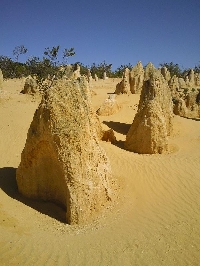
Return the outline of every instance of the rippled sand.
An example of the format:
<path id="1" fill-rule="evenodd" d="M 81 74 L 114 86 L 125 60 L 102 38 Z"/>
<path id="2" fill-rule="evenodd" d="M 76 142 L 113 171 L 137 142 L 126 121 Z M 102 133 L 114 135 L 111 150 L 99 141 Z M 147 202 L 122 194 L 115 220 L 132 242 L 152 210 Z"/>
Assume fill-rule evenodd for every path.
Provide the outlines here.
<path id="1" fill-rule="evenodd" d="M 200 265 L 200 120 L 187 119 L 175 116 L 173 121 L 174 125 L 174 130 L 170 140 L 170 153 L 162 155 L 141 155 L 123 150 L 123 141 L 137 110 L 139 95 L 121 95 L 116 98 L 123 106 L 120 112 L 112 116 L 100 118 L 104 127 L 114 129 L 117 139 L 116 145 L 104 142 L 102 144 L 110 158 L 113 174 L 119 185 L 119 197 L 113 208 L 108 210 L 96 221 L 85 226 L 70 226 L 62 222 L 65 215 L 61 209 L 53 204 L 33 201 L 23 198 L 18 194 L 15 178 L 15 173 L 20 161 L 20 155 L 25 143 L 27 131 L 39 102 L 39 98 L 19 94 L 23 84 L 24 80 L 5 81 L 4 90 L 0 95 L 0 243 L 0 265 L 108 265 Z M 91 88 L 97 93 L 92 99 L 93 107 L 97 109 L 110 92 L 114 92 L 116 80 L 111 79 L 104 81 L 94 82 Z"/>

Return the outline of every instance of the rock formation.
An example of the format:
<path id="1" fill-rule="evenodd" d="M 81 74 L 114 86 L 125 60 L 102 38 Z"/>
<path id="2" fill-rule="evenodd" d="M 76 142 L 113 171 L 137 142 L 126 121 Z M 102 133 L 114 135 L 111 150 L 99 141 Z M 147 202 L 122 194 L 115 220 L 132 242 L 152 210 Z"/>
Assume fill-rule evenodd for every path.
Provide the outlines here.
<path id="1" fill-rule="evenodd" d="M 175 115 L 177 115 L 181 116 L 186 117 L 188 112 L 185 102 L 182 98 L 177 98 L 179 99 L 174 99 L 174 106 L 173 111 Z"/>
<path id="2" fill-rule="evenodd" d="M 164 77 L 167 82 L 170 82 L 168 81 L 172 78 L 171 77 L 170 73 L 166 67 L 162 67 L 161 69 L 161 73 Z"/>
<path id="3" fill-rule="evenodd" d="M 176 77 L 178 76 L 174 75 L 169 81 L 169 85 L 172 90 L 176 90 L 187 89 L 185 88 L 190 89 L 197 88 L 197 86 L 200 86 L 200 73 L 194 73 L 194 70 L 192 69 L 191 68 L 188 74 L 185 78 Z"/>
<path id="4" fill-rule="evenodd" d="M 34 94 L 38 92 L 37 83 L 37 81 L 33 78 L 30 76 L 26 78 L 23 90 L 22 89 L 21 93 L 26 94 Z"/>
<path id="5" fill-rule="evenodd" d="M 200 116 L 200 92 L 194 91 L 193 92 L 189 92 L 184 98 L 178 97 L 177 96 L 174 100 L 174 114 L 184 117 L 193 118 L 199 118 Z"/>
<path id="6" fill-rule="evenodd" d="M 72 65 L 67 65 L 65 66 L 60 66 L 59 69 L 59 77 L 63 78 L 64 79 L 68 79 L 72 77 L 73 75 L 73 69 Z"/>
<path id="7" fill-rule="evenodd" d="M 146 67 L 144 73 L 144 80 L 148 80 L 150 77 L 153 71 L 155 71 L 156 68 L 154 66 L 151 62 L 149 62 Z"/>
<path id="8" fill-rule="evenodd" d="M 200 91 L 199 89 L 196 99 L 196 102 L 199 106 L 200 104 Z"/>
<path id="9" fill-rule="evenodd" d="M 108 142 L 115 143 L 116 141 L 116 137 L 115 137 L 113 129 L 108 129 L 110 130 L 104 131 L 103 132 L 102 140 Z"/>
<path id="10" fill-rule="evenodd" d="M 97 80 L 98 82 L 98 77 L 96 73 L 94 76 L 96 82 Z"/>
<path id="11" fill-rule="evenodd" d="M 93 79 L 91 74 L 90 69 L 88 69 L 87 76 L 88 82 L 91 82 Z"/>
<path id="12" fill-rule="evenodd" d="M 121 108 L 121 107 L 118 103 L 114 96 L 116 96 L 116 94 L 111 94 L 108 99 L 106 99 L 99 109 L 98 109 L 96 113 L 100 116 L 107 116 L 117 113 Z"/>
<path id="13" fill-rule="evenodd" d="M 168 136 L 172 129 L 172 105 L 171 94 L 167 82 L 164 78 L 159 70 L 157 70 L 152 66 L 146 74 L 147 79 L 144 82 L 141 94 L 137 113 L 126 137 L 125 145 L 125 149 L 139 153 L 146 154 L 163 153 L 168 150 Z"/>
<path id="14" fill-rule="evenodd" d="M 194 105 L 198 104 L 197 103 L 196 101 L 197 97 L 197 93 L 198 95 L 197 91 L 193 92 L 190 92 L 186 97 L 186 107 L 192 110 L 194 107 Z"/>
<path id="15" fill-rule="evenodd" d="M 171 90 L 171 91 L 179 89 L 179 78 L 175 75 L 174 75 L 169 82 L 169 86 Z"/>
<path id="16" fill-rule="evenodd" d="M 72 78 L 75 79 L 80 78 L 81 74 L 80 73 L 80 67 L 77 63 L 75 66 L 75 69 L 72 75 Z"/>
<path id="17" fill-rule="evenodd" d="M 103 75 L 103 80 L 109 79 L 108 78 L 106 72 L 104 72 Z"/>
<path id="18" fill-rule="evenodd" d="M 187 87 L 186 84 L 185 80 L 182 78 L 178 78 L 179 88 L 179 89 L 183 89 Z"/>
<path id="19" fill-rule="evenodd" d="M 188 74 L 189 84 L 190 88 L 191 87 L 195 86 L 195 81 L 194 70 L 192 69 L 191 68 Z"/>
<path id="20" fill-rule="evenodd" d="M 196 86 L 200 86 L 200 73 L 195 73 L 195 84 Z"/>
<path id="21" fill-rule="evenodd" d="M 139 61 L 136 66 L 134 66 L 130 72 L 129 77 L 130 86 L 130 90 L 132 94 L 139 93 L 141 93 L 142 85 L 143 87 L 144 75 L 144 71 L 143 66 L 141 62 L 142 61 Z"/>
<path id="22" fill-rule="evenodd" d="M 123 76 L 121 82 L 119 82 L 116 86 L 115 94 L 127 94 L 129 90 L 129 76 L 130 70 L 127 68 L 126 68 L 123 74 Z"/>
<path id="23" fill-rule="evenodd" d="M 70 224 L 79 224 L 91 221 L 105 206 L 109 202 L 113 199 L 113 180 L 111 174 L 110 164 L 105 152 L 100 145 L 98 139 L 96 125 L 98 121 L 91 110 L 89 89 L 84 77 L 74 80 L 61 80 L 56 82 L 53 87 L 46 91 L 40 104 L 34 115 L 34 117 L 28 132 L 26 144 L 21 156 L 21 162 L 17 170 L 16 176 L 19 192 L 29 198 L 55 202 L 66 208 L 66 221 Z"/>
<path id="24" fill-rule="evenodd" d="M 188 86 L 189 88 L 190 84 L 189 77 L 187 75 L 185 79 L 186 86 Z"/>
<path id="25" fill-rule="evenodd" d="M 112 129 L 104 130 L 103 131 L 102 125 L 99 119 L 99 116 L 95 113 L 93 111 L 92 116 L 93 123 L 98 139 L 104 141 L 114 143 L 116 142 L 116 138 L 113 130 Z"/>
<path id="26" fill-rule="evenodd" d="M 3 75 L 1 69 L 0 70 L 0 89 L 2 89 L 3 85 Z"/>

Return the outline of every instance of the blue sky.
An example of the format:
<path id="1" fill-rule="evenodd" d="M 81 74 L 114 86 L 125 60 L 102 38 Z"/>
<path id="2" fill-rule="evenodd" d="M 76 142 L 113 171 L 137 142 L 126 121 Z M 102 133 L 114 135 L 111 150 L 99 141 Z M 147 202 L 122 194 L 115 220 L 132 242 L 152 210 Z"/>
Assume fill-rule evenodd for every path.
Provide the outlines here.
<path id="1" fill-rule="evenodd" d="M 145 66 L 150 60 L 157 68 L 159 63 L 170 62 L 178 63 L 182 67 L 193 67 L 199 63 L 200 59 L 200 0 L 140 0 L 136 1 L 132 0 L 125 0 L 121 1 L 117 0 L 78 0 L 74 1 L 62 0 L 1 0 L 0 7 L 0 55 L 4 55 L 13 57 L 12 52 L 15 46 L 24 45 L 28 50 L 27 55 L 19 57 L 19 61 L 24 61 L 30 56 L 37 56 L 42 57 L 45 47 L 50 47 L 60 45 L 61 49 L 74 47 L 77 55 L 70 59 L 68 63 L 73 63 L 78 61 L 90 66 L 93 62 L 100 63 L 104 60 L 108 63 L 112 63 L 114 69 L 121 65 L 130 63 L 134 65 L 140 60 Z"/>

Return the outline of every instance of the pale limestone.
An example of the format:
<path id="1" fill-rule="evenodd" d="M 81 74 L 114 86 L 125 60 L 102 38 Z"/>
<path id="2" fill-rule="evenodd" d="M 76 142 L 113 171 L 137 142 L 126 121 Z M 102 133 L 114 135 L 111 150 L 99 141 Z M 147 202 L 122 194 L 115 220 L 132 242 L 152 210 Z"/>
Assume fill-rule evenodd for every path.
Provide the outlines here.
<path id="1" fill-rule="evenodd" d="M 168 151 L 168 137 L 172 130 L 172 103 L 171 94 L 167 82 L 162 75 L 160 71 L 151 66 L 150 70 L 146 76 L 147 78 L 149 74 L 149 79 L 145 80 L 143 86 L 140 98 L 138 109 L 133 122 L 126 137 L 125 145 L 125 149 L 139 153 L 145 153 L 149 154 L 158 153 L 163 153 Z"/>
<path id="2" fill-rule="evenodd" d="M 153 72 L 154 72 L 156 68 L 154 66 L 150 61 L 145 68 L 144 76 L 144 80 L 148 80 L 150 77 L 152 73 Z"/>
<path id="3" fill-rule="evenodd" d="M 73 73 L 72 74 L 72 78 L 75 79 L 76 79 L 81 77 L 80 71 L 80 67 L 77 63 L 75 66 L 75 69 Z"/>
<path id="4" fill-rule="evenodd" d="M 98 77 L 96 73 L 94 76 L 96 82 L 97 80 L 98 82 Z"/>
<path id="5" fill-rule="evenodd" d="M 32 122 L 28 132 L 26 144 L 21 156 L 21 162 L 17 170 L 17 175 L 16 175 L 19 192 L 29 198 L 55 202 L 66 209 L 66 221 L 70 224 L 79 224 L 89 222 L 98 215 L 101 210 L 105 208 L 113 198 L 113 180 L 109 161 L 102 147 L 100 146 L 98 133 L 101 129 L 97 129 L 96 124 L 100 127 L 98 119 L 91 109 L 89 89 L 86 80 L 82 77 L 75 80 L 59 81 L 51 88 L 46 91 L 40 104 L 36 111 Z"/>
<path id="6" fill-rule="evenodd" d="M 192 69 L 191 68 L 188 75 L 189 81 L 189 85 L 190 87 L 194 87 L 195 85 L 195 81 L 194 70 Z"/>
<path id="7" fill-rule="evenodd" d="M 179 89 L 179 78 L 175 75 L 174 75 L 169 82 L 169 86 L 171 90 L 171 91 Z"/>
<path id="8" fill-rule="evenodd" d="M 87 76 L 88 82 L 92 82 L 93 79 L 91 74 L 90 69 L 88 69 L 87 74 Z"/>
<path id="9" fill-rule="evenodd" d="M 34 94 L 38 92 L 38 90 L 37 81 L 33 78 L 30 76 L 26 78 L 23 90 L 22 89 L 21 93 L 26 94 Z"/>
<path id="10" fill-rule="evenodd" d="M 130 70 L 127 68 L 126 68 L 123 74 L 122 80 L 121 80 L 116 86 L 115 94 L 119 95 L 120 94 L 127 94 L 129 90 L 129 76 Z"/>
<path id="11" fill-rule="evenodd" d="M 166 67 L 162 67 L 161 70 L 161 74 L 163 75 L 167 82 L 169 82 L 170 78 L 171 80 L 171 75 L 167 68 Z"/>
<path id="12" fill-rule="evenodd" d="M 110 98 L 106 99 L 97 111 L 97 114 L 100 116 L 109 116 L 114 114 L 120 111 L 121 107 L 121 106 L 117 101 L 115 98 L 111 98 L 109 97 Z"/>
<path id="13" fill-rule="evenodd" d="M 191 92 L 187 93 L 187 95 L 183 97 L 176 97 L 174 100 L 174 114 L 184 117 L 191 118 L 199 118 L 200 116 L 200 92 L 194 91 L 195 92 Z"/>
<path id="14" fill-rule="evenodd" d="M 103 80 L 109 79 L 108 78 L 106 72 L 104 72 L 103 75 Z"/>
<path id="15" fill-rule="evenodd" d="M 178 78 L 179 88 L 180 89 L 188 87 L 186 85 L 186 84 L 185 80 L 182 78 Z"/>
<path id="16" fill-rule="evenodd" d="M 200 86 L 200 73 L 195 73 L 195 84 L 196 86 Z"/>
<path id="17" fill-rule="evenodd" d="M 130 72 L 129 77 L 130 86 L 130 90 L 132 94 L 139 93 L 141 93 L 142 88 L 144 79 L 144 69 L 142 64 L 141 61 L 139 61 L 136 66 L 134 66 Z"/>

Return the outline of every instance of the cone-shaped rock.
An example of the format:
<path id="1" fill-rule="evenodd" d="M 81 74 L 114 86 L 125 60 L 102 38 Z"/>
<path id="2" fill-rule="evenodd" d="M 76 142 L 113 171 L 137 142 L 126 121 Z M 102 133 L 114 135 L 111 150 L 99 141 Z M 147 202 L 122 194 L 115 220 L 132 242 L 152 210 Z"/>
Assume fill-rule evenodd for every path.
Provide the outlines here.
<path id="1" fill-rule="evenodd" d="M 28 132 L 26 144 L 21 156 L 21 162 L 17 170 L 17 181 L 19 192 L 29 198 L 55 202 L 66 208 L 66 221 L 70 224 L 76 224 L 85 223 L 91 220 L 105 206 L 108 201 L 112 200 L 113 194 L 112 186 L 113 184 L 109 161 L 104 151 L 99 144 L 97 135 L 97 131 L 94 126 L 96 122 L 90 106 L 90 97 L 87 83 L 83 77 L 76 80 L 61 81 L 46 91 L 40 104 L 36 111 L 32 122 Z"/>
<path id="2" fill-rule="evenodd" d="M 119 105 L 116 99 L 115 98 L 116 94 L 111 94 L 113 95 L 110 95 L 108 99 L 106 99 L 97 111 L 96 113 L 100 116 L 109 116 L 116 113 L 120 111 L 121 107 L 120 103 Z"/>
<path id="3" fill-rule="evenodd" d="M 126 68 L 123 74 L 122 80 L 121 80 L 116 86 L 115 94 L 119 95 L 120 94 L 127 94 L 129 90 L 129 76 L 130 70 L 127 68 Z"/>
<path id="4" fill-rule="evenodd" d="M 142 61 L 139 61 L 136 66 L 134 66 L 130 72 L 129 78 L 130 84 L 130 89 L 131 93 L 135 94 L 136 93 L 141 93 L 142 88 L 143 84 L 144 76 L 144 71 L 143 66 L 141 62 Z"/>
<path id="5" fill-rule="evenodd" d="M 1 69 L 0 70 L 0 89 L 2 89 L 3 85 L 3 75 Z"/>
<path id="6" fill-rule="evenodd" d="M 170 91 L 166 81 L 159 70 L 156 70 L 152 64 L 151 69 L 147 76 L 147 80 L 144 81 L 137 113 L 132 124 L 130 129 L 126 137 L 125 146 L 126 149 L 139 153 L 146 154 L 163 153 L 168 150 L 168 135 L 170 134 L 172 127 L 171 123 L 172 113 L 172 103 Z"/>
<path id="7" fill-rule="evenodd" d="M 21 93 L 26 94 L 34 94 L 38 91 L 37 88 L 37 83 L 35 79 L 34 79 L 30 76 L 26 78 L 23 90 L 22 89 Z"/>

